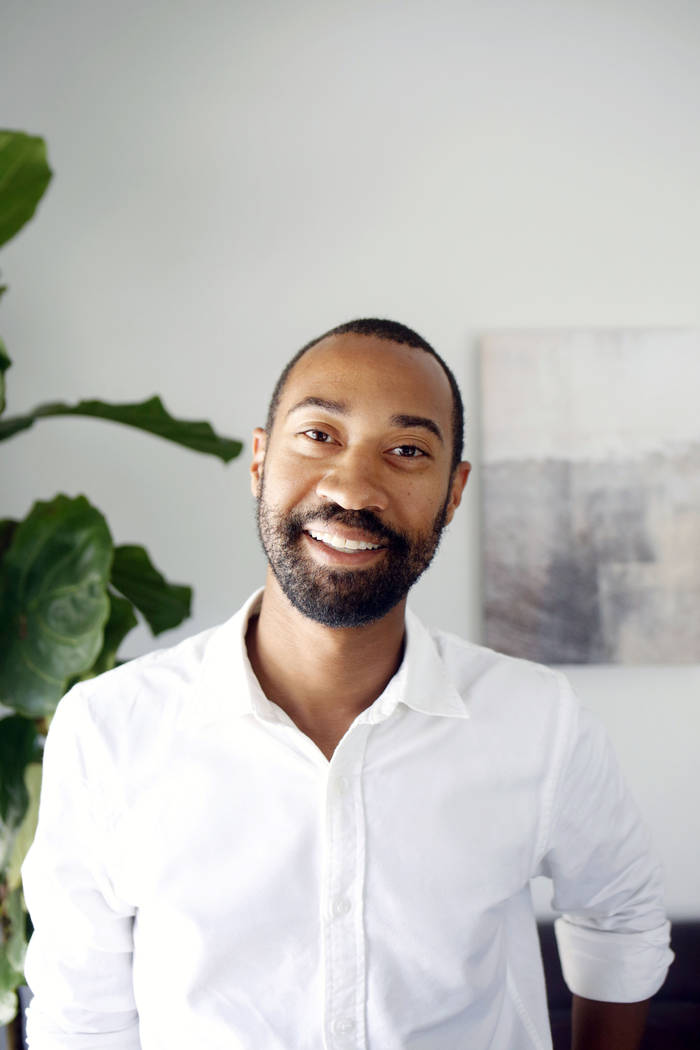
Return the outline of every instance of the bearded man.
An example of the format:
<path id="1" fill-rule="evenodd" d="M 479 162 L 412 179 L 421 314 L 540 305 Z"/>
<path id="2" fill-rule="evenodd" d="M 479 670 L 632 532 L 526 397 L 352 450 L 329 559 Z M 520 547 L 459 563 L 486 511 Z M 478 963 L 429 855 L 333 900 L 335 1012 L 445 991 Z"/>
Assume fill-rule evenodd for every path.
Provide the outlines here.
<path id="1" fill-rule="evenodd" d="M 535 874 L 552 877 L 563 972 L 574 994 L 574 1048 L 632 1050 L 640 1044 L 647 1000 L 662 983 L 670 958 L 658 867 L 649 856 L 647 837 L 600 728 L 578 705 L 562 675 L 426 628 L 406 607 L 407 592 L 428 565 L 460 502 L 471 467 L 462 460 L 463 409 L 454 375 L 427 342 L 402 324 L 371 319 L 343 324 L 303 347 L 285 369 L 274 391 L 265 428 L 254 432 L 251 480 L 268 568 L 265 584 L 227 624 L 76 687 L 60 704 L 47 744 L 44 793 L 38 833 L 23 872 L 35 929 L 26 968 L 35 997 L 29 1012 L 30 1050 L 177 1050 L 194 1045 L 225 1050 L 538 1050 L 552 1046 L 529 884 Z"/>

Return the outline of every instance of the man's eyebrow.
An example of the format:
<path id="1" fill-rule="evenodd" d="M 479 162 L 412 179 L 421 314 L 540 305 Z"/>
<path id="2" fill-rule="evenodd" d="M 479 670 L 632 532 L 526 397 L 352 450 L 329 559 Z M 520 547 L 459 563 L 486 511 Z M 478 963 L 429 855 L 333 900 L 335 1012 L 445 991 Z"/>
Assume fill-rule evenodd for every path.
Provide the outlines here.
<path id="1" fill-rule="evenodd" d="M 429 417 L 425 417 L 412 415 L 399 414 L 391 417 L 391 425 L 399 427 L 420 427 L 426 429 L 433 434 L 444 444 L 444 439 L 440 428 L 436 422 Z"/>
<path id="2" fill-rule="evenodd" d="M 346 403 L 314 396 L 307 396 L 299 401 L 288 410 L 287 416 L 300 409 L 310 407 L 318 407 L 330 412 L 338 414 L 347 414 L 348 408 Z"/>
<path id="3" fill-rule="evenodd" d="M 287 416 L 301 409 L 312 407 L 317 407 L 332 413 L 341 415 L 347 414 L 349 410 L 347 402 L 333 400 L 310 395 L 295 403 L 287 412 Z M 432 418 L 415 415 L 405 414 L 395 414 L 390 419 L 391 425 L 397 427 L 419 427 L 427 430 L 438 438 L 440 442 L 444 444 L 443 434 L 437 423 Z"/>

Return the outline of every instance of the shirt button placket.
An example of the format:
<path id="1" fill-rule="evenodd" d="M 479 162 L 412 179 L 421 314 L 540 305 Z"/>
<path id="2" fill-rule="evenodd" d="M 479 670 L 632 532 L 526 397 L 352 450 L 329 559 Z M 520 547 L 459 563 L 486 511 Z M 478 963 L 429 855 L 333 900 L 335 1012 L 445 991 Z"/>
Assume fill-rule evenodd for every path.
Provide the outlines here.
<path id="1" fill-rule="evenodd" d="M 365 957 L 362 909 L 365 841 L 361 786 L 361 770 L 368 726 L 356 725 L 339 746 L 329 768 L 325 802 L 323 936 L 325 992 L 324 1045 L 327 1050 L 366 1050 L 364 1017 L 365 979 Z"/>

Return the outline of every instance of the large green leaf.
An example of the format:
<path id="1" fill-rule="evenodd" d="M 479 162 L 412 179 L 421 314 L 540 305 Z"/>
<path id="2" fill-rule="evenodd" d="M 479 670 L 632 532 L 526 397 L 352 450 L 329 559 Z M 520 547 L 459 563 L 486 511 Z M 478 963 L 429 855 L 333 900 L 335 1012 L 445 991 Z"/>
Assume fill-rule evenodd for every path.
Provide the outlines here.
<path id="1" fill-rule="evenodd" d="M 33 425 L 38 419 L 56 416 L 82 416 L 103 419 L 140 429 L 198 452 L 216 456 L 227 463 L 241 452 L 242 445 L 240 441 L 219 436 L 207 421 L 185 421 L 176 419 L 169 414 L 159 397 L 155 396 L 142 402 L 117 404 L 94 400 L 82 401 L 73 406 L 57 402 L 39 406 L 26 415 L 0 420 L 0 442 Z"/>
<path id="2" fill-rule="evenodd" d="M 38 759 L 27 765 L 24 776 L 24 781 L 28 792 L 29 802 L 25 815 L 14 837 L 14 842 L 6 864 L 6 878 L 8 890 L 12 891 L 21 886 L 21 867 L 35 835 L 38 821 L 38 815 L 42 775 L 42 766 Z"/>
<path id="3" fill-rule="evenodd" d="M 6 942 L 7 961 L 15 972 L 22 973 L 24 966 L 27 944 L 25 933 L 25 910 L 22 890 L 18 887 L 8 893 L 4 906 L 5 913 L 9 928 L 9 936 Z"/>
<path id="4" fill-rule="evenodd" d="M 0 519 L 0 560 L 5 551 L 10 545 L 17 527 L 18 522 L 12 519 Z"/>
<path id="5" fill-rule="evenodd" d="M 0 441 L 6 440 L 18 433 L 31 427 L 36 420 L 30 416 L 24 416 L 0 420 Z"/>
<path id="6" fill-rule="evenodd" d="M 14 836 L 24 819 L 29 804 L 29 796 L 25 782 L 25 769 L 30 762 L 36 761 L 39 756 L 36 727 L 32 721 L 19 716 L 9 716 L 0 720 L 0 870 L 4 869 L 10 854 L 14 840 Z"/>
<path id="7" fill-rule="evenodd" d="M 110 614 L 104 629 L 104 636 L 103 645 L 95 663 L 90 670 L 90 675 L 95 676 L 113 668 L 116 662 L 117 653 L 122 642 L 128 633 L 137 626 L 138 622 L 131 602 L 127 599 L 110 591 L 109 595 L 110 607 Z"/>
<path id="8" fill-rule="evenodd" d="M 13 969 L 7 957 L 6 946 L 0 942 L 0 1025 L 7 1025 L 16 1017 L 18 1006 L 18 1000 L 15 990 L 22 981 L 24 976 Z"/>
<path id="9" fill-rule="evenodd" d="M 192 590 L 189 586 L 168 583 L 153 565 L 147 552 L 143 547 L 134 545 L 123 545 L 115 548 L 111 579 L 113 584 L 144 616 L 155 635 L 179 625 L 190 613 Z"/>
<path id="10" fill-rule="evenodd" d="M 111 538 L 104 518 L 84 497 L 70 498 L 60 495 L 49 502 L 36 502 L 27 518 L 17 527 L 12 542 L 0 564 L 0 703 L 30 717 L 40 717 L 52 713 L 70 678 L 83 673 L 94 663 L 102 644 L 103 629 L 109 613 L 107 586 L 113 551 Z"/>
<path id="11" fill-rule="evenodd" d="M 11 361 L 6 351 L 5 344 L 0 337 L 0 416 L 4 411 L 6 403 L 5 396 L 5 383 L 4 374 L 11 365 Z M 2 289 L 0 289 L 1 294 Z"/>
<path id="12" fill-rule="evenodd" d="M 42 138 L 16 131 L 0 130 L 0 245 L 4 244 L 19 231 L 32 216 L 49 183 L 52 174 L 47 162 L 46 145 Z"/>

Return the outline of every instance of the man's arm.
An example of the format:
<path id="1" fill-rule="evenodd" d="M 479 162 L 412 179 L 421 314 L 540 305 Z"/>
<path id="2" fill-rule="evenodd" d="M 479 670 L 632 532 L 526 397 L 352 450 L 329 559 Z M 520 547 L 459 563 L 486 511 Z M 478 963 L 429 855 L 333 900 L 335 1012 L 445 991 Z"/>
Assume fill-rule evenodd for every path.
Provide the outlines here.
<path id="1" fill-rule="evenodd" d="M 673 956 L 669 949 L 669 927 L 664 914 L 660 867 L 650 852 L 648 834 L 625 785 L 607 737 L 601 725 L 587 712 L 579 708 L 572 721 L 553 799 L 548 841 L 539 872 L 552 878 L 554 889 L 553 907 L 561 914 L 554 924 L 564 978 L 574 996 L 572 1024 L 574 1050 L 636 1050 L 644 1028 L 648 1000 L 662 984 Z M 572 698 L 568 684 L 562 679 L 563 701 L 566 705 Z"/>
<path id="2" fill-rule="evenodd" d="M 108 766 L 98 740 L 92 736 L 85 698 L 78 687 L 60 702 L 46 743 L 38 831 L 23 868 L 24 893 L 35 928 L 27 953 L 25 973 L 34 996 L 27 1013 L 28 1046 L 33 1050 L 139 1050 L 138 1018 L 133 997 L 132 966 L 133 911 L 115 896 L 106 864 L 110 849 L 102 786 L 89 767 Z"/>
<path id="3" fill-rule="evenodd" d="M 644 1031 L 649 1005 L 649 1000 L 633 1003 L 613 1003 L 587 999 L 574 994 L 572 1002 L 572 1050 L 634 1050 L 638 1050 Z"/>

